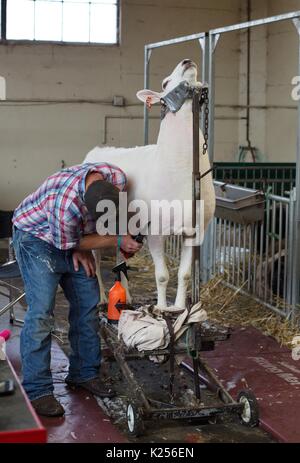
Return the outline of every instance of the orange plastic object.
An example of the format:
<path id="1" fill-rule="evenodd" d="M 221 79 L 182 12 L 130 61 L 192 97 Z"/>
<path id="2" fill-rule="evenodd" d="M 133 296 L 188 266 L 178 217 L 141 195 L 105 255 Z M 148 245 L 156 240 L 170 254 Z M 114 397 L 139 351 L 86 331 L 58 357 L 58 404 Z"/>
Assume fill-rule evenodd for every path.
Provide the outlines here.
<path id="1" fill-rule="evenodd" d="M 122 285 L 120 281 L 116 281 L 112 288 L 111 288 L 109 292 L 108 303 L 108 320 L 118 321 L 120 317 L 121 311 L 115 307 L 117 303 L 126 303 L 126 291 Z"/>

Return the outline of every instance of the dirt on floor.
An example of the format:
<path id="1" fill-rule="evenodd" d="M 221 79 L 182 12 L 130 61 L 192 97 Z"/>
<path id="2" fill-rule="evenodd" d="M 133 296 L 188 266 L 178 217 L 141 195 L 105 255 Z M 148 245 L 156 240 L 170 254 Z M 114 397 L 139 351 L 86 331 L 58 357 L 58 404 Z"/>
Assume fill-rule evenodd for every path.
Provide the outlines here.
<path id="1" fill-rule="evenodd" d="M 209 442 L 273 442 L 272 438 L 259 428 L 248 428 L 240 424 L 238 417 L 225 417 L 212 424 L 204 420 L 183 421 L 165 420 L 146 423 L 144 434 L 138 438 L 128 437 L 131 442 L 173 443 L 186 442 L 194 443 Z M 110 399 L 97 400 L 99 405 L 113 421 L 122 432 L 127 433 L 127 425 L 126 410 L 130 394 L 129 388 L 116 363 L 103 359 L 102 373 L 105 380 L 113 386 L 117 392 L 117 397 Z M 143 251 L 129 261 L 131 269 L 129 273 L 131 293 L 134 301 L 139 304 L 148 304 L 156 302 L 156 289 L 153 263 L 147 251 Z M 156 364 L 147 360 L 129 361 L 130 367 L 135 376 L 143 387 L 148 397 L 169 403 L 169 369 L 168 364 Z M 57 293 L 55 313 L 55 330 L 53 335 L 68 356 L 70 349 L 68 339 L 68 304 L 60 288 Z M 193 380 L 189 373 L 180 368 L 176 368 L 175 389 L 174 399 L 176 403 L 184 406 L 197 405 L 195 401 Z M 169 261 L 170 280 L 168 292 L 168 303 L 172 305 L 175 298 L 175 289 L 177 285 L 177 267 L 173 262 Z M 102 275 L 107 289 L 113 285 L 114 279 L 111 269 L 114 264 L 113 259 L 109 258 L 102 262 Z M 215 394 L 202 385 L 201 387 L 202 401 L 208 404 L 219 403 Z M 231 306 L 247 307 L 247 299 L 237 295 L 228 305 L 227 309 L 229 314 Z M 18 314 L 25 315 L 25 305 L 18 309 Z M 211 311 L 211 316 L 215 319 L 221 318 Z M 227 325 L 230 324 L 230 317 L 225 320 Z M 210 313 L 208 303 L 204 308 Z M 209 292 L 204 296 L 209 300 Z M 209 291 L 215 291 L 212 286 Z M 17 285 L 22 286 L 21 280 Z"/>
<path id="2" fill-rule="evenodd" d="M 182 422 L 167 420 L 151 422 L 147 422 L 143 436 L 138 438 L 128 437 L 131 442 L 189 442 L 193 443 L 208 442 L 273 442 L 272 438 L 259 428 L 248 428 L 240 424 L 238 417 L 224 417 L 213 425 L 204 420 Z M 97 399 L 98 403 L 123 433 L 127 433 L 127 425 L 126 410 L 130 394 L 127 383 L 116 363 L 104 360 L 102 371 L 106 381 L 114 387 L 118 394 L 116 398 L 103 400 Z M 130 288 L 134 303 L 141 304 L 156 303 L 156 289 L 153 264 L 151 258 L 145 250 L 129 262 L 131 268 L 129 272 Z M 129 361 L 130 368 L 146 392 L 148 397 L 169 403 L 169 375 L 168 364 L 156 364 L 147 360 Z M 67 336 L 68 326 L 68 304 L 60 290 L 57 297 L 55 316 L 56 329 L 54 334 L 64 350 L 68 355 L 69 347 Z M 188 406 L 192 404 L 194 399 L 194 387 L 193 380 L 190 374 L 180 368 L 176 368 L 176 389 L 175 399 L 177 404 Z M 169 263 L 170 279 L 168 294 L 168 303 L 173 305 L 177 280 L 177 268 L 171 260 Z M 114 264 L 113 259 L 108 259 L 102 262 L 102 276 L 107 289 L 113 285 L 114 279 L 111 269 Z M 201 387 L 202 401 L 208 404 L 216 403 L 220 404 L 215 394 L 211 392 L 203 385 Z M 102 340 L 103 348 L 105 345 Z"/>

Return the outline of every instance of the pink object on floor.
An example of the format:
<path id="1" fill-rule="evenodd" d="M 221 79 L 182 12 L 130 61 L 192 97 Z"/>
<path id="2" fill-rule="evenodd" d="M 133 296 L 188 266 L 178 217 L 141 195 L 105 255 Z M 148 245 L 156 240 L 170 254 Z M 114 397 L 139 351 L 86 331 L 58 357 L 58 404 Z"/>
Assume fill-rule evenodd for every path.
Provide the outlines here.
<path id="1" fill-rule="evenodd" d="M 0 338 L 2 338 L 6 341 L 10 338 L 11 332 L 10 330 L 4 330 L 0 332 Z"/>

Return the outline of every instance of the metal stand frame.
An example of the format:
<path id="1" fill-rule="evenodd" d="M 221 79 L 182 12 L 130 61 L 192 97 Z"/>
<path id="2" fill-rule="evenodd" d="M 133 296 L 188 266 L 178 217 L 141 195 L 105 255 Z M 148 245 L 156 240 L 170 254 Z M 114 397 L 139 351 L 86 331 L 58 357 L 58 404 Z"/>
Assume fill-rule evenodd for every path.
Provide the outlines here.
<path id="1" fill-rule="evenodd" d="M 198 40 L 200 46 L 202 50 L 202 82 L 208 82 L 208 75 L 209 65 L 208 44 L 209 34 L 204 32 L 200 33 L 181 37 L 173 39 L 155 43 L 145 45 L 144 50 L 144 88 L 149 88 L 150 78 L 150 60 L 153 50 L 159 48 L 186 42 L 191 41 Z M 144 109 L 144 144 L 147 145 L 148 143 L 149 127 L 149 115 L 147 106 L 145 104 Z"/>
<path id="2" fill-rule="evenodd" d="M 218 332 L 214 326 L 211 330 L 205 330 L 202 325 L 194 324 L 192 328 L 193 369 L 187 364 L 180 365 L 192 373 L 194 385 L 194 392 L 197 405 L 191 406 L 175 405 L 173 390 L 175 375 L 175 365 L 172 369 L 172 359 L 176 355 L 186 355 L 187 349 L 186 343 L 173 345 L 166 349 L 158 349 L 141 352 L 135 349 L 128 349 L 118 335 L 118 331 L 114 325 L 110 325 L 104 315 L 100 315 L 100 332 L 109 350 L 106 354 L 107 359 L 116 361 L 128 385 L 129 396 L 127 409 L 128 429 L 132 435 L 138 436 L 143 433 L 145 420 L 158 419 L 196 419 L 203 418 L 207 419 L 220 416 L 239 416 L 243 424 L 250 426 L 256 425 L 258 420 L 258 411 L 257 403 L 250 413 L 257 416 L 256 421 L 243 421 L 243 415 L 245 411 L 245 403 L 239 398 L 248 394 L 252 399 L 251 391 L 241 391 L 238 399 L 234 400 L 213 372 L 200 356 L 199 352 L 214 349 L 214 342 L 227 340 L 228 331 Z M 169 400 L 164 402 L 149 398 L 130 367 L 127 361 L 147 359 L 152 356 L 163 356 L 168 358 L 169 368 Z M 207 385 L 216 393 L 216 401 L 211 405 L 205 405 L 201 396 L 200 382 Z"/>
<path id="3" fill-rule="evenodd" d="M 211 164 L 214 160 L 214 131 L 215 87 L 215 51 L 219 40 L 222 34 L 274 23 L 281 21 L 291 20 L 296 28 L 299 39 L 299 48 L 298 73 L 300 76 L 300 11 L 295 11 L 289 13 L 241 23 L 200 33 L 145 45 L 144 52 L 144 78 L 145 88 L 148 88 L 150 79 L 150 61 L 152 50 L 158 48 L 177 44 L 189 41 L 198 40 L 203 52 L 202 59 L 202 81 L 209 83 L 210 96 L 209 101 L 209 137 L 208 150 Z M 296 317 L 296 308 L 300 303 L 300 259 L 297 257 L 300 256 L 300 101 L 298 101 L 298 132 L 297 137 L 296 182 L 295 217 L 295 221 L 292 256 L 297 256 L 292 263 L 292 273 L 290 276 L 292 283 L 292 317 L 294 321 Z M 201 263 L 201 280 L 205 282 L 209 280 L 212 276 L 213 262 L 212 263 L 214 234 L 213 224 L 210 224 L 206 234 L 202 248 Z M 144 143 L 148 144 L 148 133 L 149 119 L 147 106 L 144 107 Z"/>
<path id="4" fill-rule="evenodd" d="M 15 276 L 11 277 L 7 276 L 4 280 L 3 276 L 2 279 L 0 277 L 0 295 L 8 298 L 8 302 L 5 306 L 0 308 L 0 317 L 9 311 L 9 316 L 10 324 L 18 324 L 23 325 L 25 320 L 19 319 L 15 316 L 14 308 L 16 304 L 26 297 L 25 291 L 13 285 L 13 281 L 18 277 Z M 15 266 L 16 262 L 11 237 L 8 240 L 8 262 L 6 262 L 6 266 Z M 6 289 L 8 293 L 3 292 L 2 288 Z M 17 296 L 13 295 L 17 292 Z"/>
<path id="5" fill-rule="evenodd" d="M 110 352 L 110 356 L 115 359 L 128 384 L 130 397 L 127 409 L 127 421 L 129 433 L 136 436 L 140 435 L 144 429 L 143 420 L 158 419 L 195 419 L 203 418 L 207 419 L 227 415 L 238 415 L 244 424 L 251 426 L 258 424 L 258 407 L 256 400 L 251 391 L 241 391 L 237 400 L 233 399 L 217 377 L 200 356 L 200 352 L 214 349 L 215 341 L 226 340 L 229 336 L 228 329 L 218 330 L 216 325 L 213 330 L 200 323 L 194 323 L 189 328 L 189 341 L 180 339 L 176 343 L 173 328 L 173 320 L 170 314 L 164 316 L 170 335 L 170 342 L 168 348 L 140 352 L 136 349 L 128 349 L 122 340 L 118 338 L 118 331 L 115 326 L 109 324 L 105 316 L 100 315 L 100 332 Z M 160 401 L 149 398 L 136 378 L 128 363 L 128 360 L 150 359 L 153 355 L 167 357 L 169 366 L 169 401 Z M 192 354 L 192 368 L 186 362 L 180 365 L 192 373 L 196 405 L 187 407 L 175 403 L 174 388 L 175 376 L 175 355 L 180 354 L 186 356 L 187 351 Z M 199 143 L 200 101 L 202 90 L 195 88 L 193 92 L 193 213 L 192 221 L 195 230 L 197 227 L 197 204 L 201 197 L 201 175 L 199 169 Z M 193 305 L 200 300 L 200 246 L 194 246 L 193 251 L 193 286 L 192 299 Z M 200 383 L 204 384 L 216 393 L 215 402 L 211 405 L 203 404 Z M 246 410 L 251 412 L 245 419 Z M 247 400 L 248 408 L 244 405 Z"/>

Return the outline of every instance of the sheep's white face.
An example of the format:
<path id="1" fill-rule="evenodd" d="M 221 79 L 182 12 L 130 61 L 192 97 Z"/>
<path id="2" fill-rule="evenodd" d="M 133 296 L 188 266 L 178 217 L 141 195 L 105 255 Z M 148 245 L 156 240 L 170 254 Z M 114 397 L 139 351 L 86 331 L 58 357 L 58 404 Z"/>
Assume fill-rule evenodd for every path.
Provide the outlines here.
<path id="1" fill-rule="evenodd" d="M 149 107 L 154 104 L 160 102 L 160 99 L 164 97 L 168 93 L 176 87 L 183 81 L 187 81 L 191 85 L 201 85 L 197 80 L 197 66 L 191 59 L 185 59 L 178 64 L 170 75 L 163 80 L 162 85 L 162 92 L 160 93 L 145 89 L 137 92 L 137 97 L 142 101 L 148 105 Z"/>
<path id="2" fill-rule="evenodd" d="M 197 81 L 196 82 L 197 74 L 197 67 L 195 63 L 189 59 L 186 59 L 179 63 L 170 75 L 163 80 L 162 84 L 163 94 L 167 94 L 169 92 L 183 81 L 188 81 L 190 85 L 195 85 Z"/>

